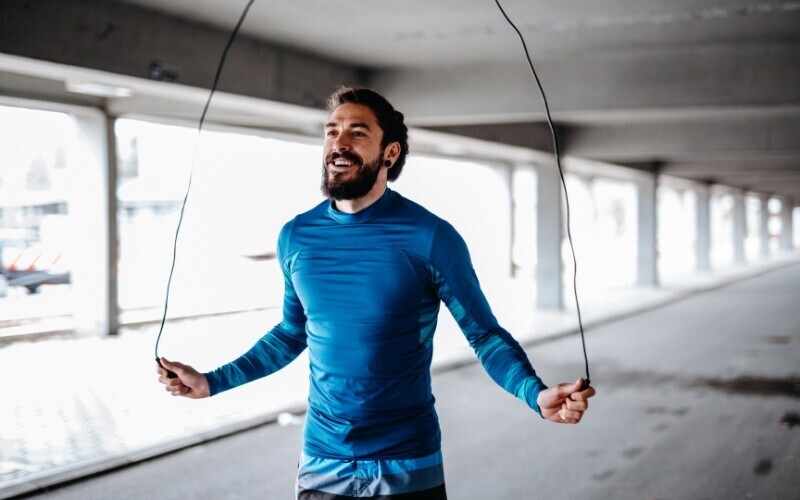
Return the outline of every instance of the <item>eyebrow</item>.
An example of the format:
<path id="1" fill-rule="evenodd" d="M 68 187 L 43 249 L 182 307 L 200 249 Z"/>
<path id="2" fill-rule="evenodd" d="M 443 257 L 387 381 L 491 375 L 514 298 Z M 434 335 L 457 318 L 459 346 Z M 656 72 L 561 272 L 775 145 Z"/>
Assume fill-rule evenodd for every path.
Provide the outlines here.
<path id="1" fill-rule="evenodd" d="M 371 130 L 370 126 L 365 122 L 355 122 L 351 124 L 350 124 L 349 128 L 363 128 L 369 131 Z M 326 123 L 324 128 L 329 128 L 336 127 L 338 123 L 334 122 L 329 122 L 327 123 Z"/>

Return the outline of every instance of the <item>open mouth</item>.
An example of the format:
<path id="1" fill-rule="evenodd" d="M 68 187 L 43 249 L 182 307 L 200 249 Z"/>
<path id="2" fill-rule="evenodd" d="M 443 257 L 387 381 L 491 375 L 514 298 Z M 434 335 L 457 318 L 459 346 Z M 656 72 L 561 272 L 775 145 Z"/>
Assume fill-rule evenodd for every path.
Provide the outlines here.
<path id="1" fill-rule="evenodd" d="M 329 169 L 331 168 L 335 170 L 345 170 L 355 166 L 359 166 L 361 164 L 359 160 L 355 155 L 345 154 L 337 154 L 336 156 L 330 157 L 326 163 Z"/>
<path id="2" fill-rule="evenodd" d="M 328 165 L 333 167 L 338 168 L 344 169 L 352 166 L 356 164 L 355 163 L 348 160 L 338 159 L 328 163 Z"/>

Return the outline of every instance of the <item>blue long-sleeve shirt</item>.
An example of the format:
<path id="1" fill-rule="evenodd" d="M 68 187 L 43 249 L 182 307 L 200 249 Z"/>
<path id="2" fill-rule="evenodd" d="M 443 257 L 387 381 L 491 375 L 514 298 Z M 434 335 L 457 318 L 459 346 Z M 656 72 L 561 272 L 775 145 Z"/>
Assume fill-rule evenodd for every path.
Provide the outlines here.
<path id="1" fill-rule="evenodd" d="M 310 360 L 310 389 L 304 436 L 304 454 L 315 457 L 339 459 L 400 459 L 422 457 L 440 450 L 440 433 L 431 387 L 432 341 L 441 301 L 447 305 L 488 374 L 501 386 L 539 412 L 535 398 L 544 387 L 519 344 L 497 322 L 481 290 L 464 241 L 450 224 L 388 188 L 380 200 L 354 214 L 337 211 L 328 200 L 284 225 L 278 241 L 278 257 L 285 279 L 283 320 L 238 359 L 206 374 L 213 395 L 275 372 L 296 358 L 307 346 Z"/>

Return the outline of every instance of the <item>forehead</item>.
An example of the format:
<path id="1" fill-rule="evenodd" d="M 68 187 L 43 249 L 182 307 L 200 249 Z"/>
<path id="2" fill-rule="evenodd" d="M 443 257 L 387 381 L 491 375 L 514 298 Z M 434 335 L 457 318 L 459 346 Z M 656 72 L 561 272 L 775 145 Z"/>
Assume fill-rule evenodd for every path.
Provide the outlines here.
<path id="1" fill-rule="evenodd" d="M 344 103 L 334 109 L 329 118 L 327 126 L 334 124 L 346 126 L 353 123 L 363 123 L 374 129 L 379 130 L 377 118 L 372 110 L 365 105 L 353 103 Z"/>

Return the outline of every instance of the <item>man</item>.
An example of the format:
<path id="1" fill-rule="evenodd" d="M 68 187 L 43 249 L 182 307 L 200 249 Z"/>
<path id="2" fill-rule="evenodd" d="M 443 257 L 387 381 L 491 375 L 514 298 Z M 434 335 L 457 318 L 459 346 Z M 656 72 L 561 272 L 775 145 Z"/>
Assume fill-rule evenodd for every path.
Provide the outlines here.
<path id="1" fill-rule="evenodd" d="M 487 372 L 496 382 L 552 422 L 579 423 L 594 389 L 580 390 L 583 381 L 547 388 L 536 374 L 519 344 L 498 325 L 480 288 L 464 241 L 451 225 L 386 187 L 400 175 L 408 152 L 407 129 L 400 114 L 380 95 L 366 88 L 341 88 L 329 98 L 330 119 L 325 126 L 322 191 L 330 199 L 286 224 L 279 235 L 278 256 L 285 278 L 283 319 L 240 358 L 204 375 L 188 366 L 162 359 L 164 367 L 175 372 L 178 378 L 168 379 L 166 369 L 158 368 L 159 379 L 172 394 L 192 398 L 207 397 L 277 371 L 309 348 L 311 380 L 297 488 L 298 499 L 327 500 L 350 498 L 413 499 L 446 499 L 438 423 L 431 387 L 432 340 L 441 301 L 449 308 Z"/>

